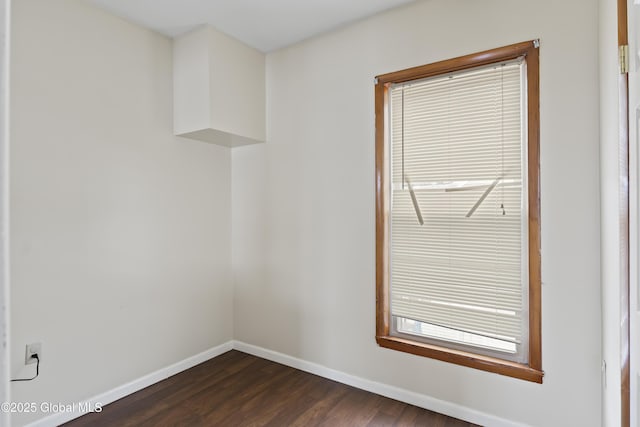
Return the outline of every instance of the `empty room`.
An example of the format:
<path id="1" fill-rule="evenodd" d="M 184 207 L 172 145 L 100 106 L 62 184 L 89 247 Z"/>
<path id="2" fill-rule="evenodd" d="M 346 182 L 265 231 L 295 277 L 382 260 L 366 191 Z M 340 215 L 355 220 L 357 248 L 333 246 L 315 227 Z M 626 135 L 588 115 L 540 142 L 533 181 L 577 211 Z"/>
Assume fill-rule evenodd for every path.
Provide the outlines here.
<path id="1" fill-rule="evenodd" d="M 0 181 L 0 426 L 339 426 L 640 427 L 639 235 L 640 2 L 626 0 L 1 0 Z"/>

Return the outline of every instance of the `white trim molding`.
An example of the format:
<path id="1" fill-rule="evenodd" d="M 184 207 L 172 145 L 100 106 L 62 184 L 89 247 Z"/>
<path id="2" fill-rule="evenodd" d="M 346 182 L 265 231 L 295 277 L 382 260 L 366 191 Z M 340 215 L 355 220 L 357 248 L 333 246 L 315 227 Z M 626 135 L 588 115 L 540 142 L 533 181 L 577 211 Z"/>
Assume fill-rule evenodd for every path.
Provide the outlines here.
<path id="1" fill-rule="evenodd" d="M 104 406 L 124 397 L 213 358 L 233 349 L 313 374 L 386 397 L 394 399 L 426 409 L 473 423 L 495 427 L 526 427 L 526 425 L 498 417 L 470 408 L 393 386 L 373 381 L 336 370 L 308 361 L 240 341 L 230 341 L 196 355 L 101 394 L 83 401 L 84 407 L 93 407 L 97 404 Z M 52 415 L 33 422 L 27 427 L 55 427 L 85 414 L 80 412 L 66 412 Z"/>
<path id="2" fill-rule="evenodd" d="M 93 408 L 97 405 L 104 406 L 147 387 L 213 358 L 233 349 L 234 341 L 229 341 L 220 345 L 161 369 L 96 396 L 90 398 L 82 402 L 84 407 Z M 63 412 L 54 414 L 40 419 L 28 425 L 30 427 L 55 427 L 86 414 L 79 411 L 77 412 Z"/>
<path id="3" fill-rule="evenodd" d="M 291 367 L 370 392 L 452 417 L 481 425 L 496 427 L 526 427 L 526 425 L 485 413 L 468 407 L 445 401 L 397 387 L 359 377 L 321 365 L 264 348 L 238 341 L 234 341 L 233 349 Z"/>
<path id="4" fill-rule="evenodd" d="M 10 394 L 9 331 L 9 303 L 10 299 L 9 288 L 9 163 L 9 110 L 10 34 L 11 0 L 0 0 L 0 402 L 7 402 L 11 400 Z M 0 411 L 0 425 L 10 425 L 9 413 Z"/>

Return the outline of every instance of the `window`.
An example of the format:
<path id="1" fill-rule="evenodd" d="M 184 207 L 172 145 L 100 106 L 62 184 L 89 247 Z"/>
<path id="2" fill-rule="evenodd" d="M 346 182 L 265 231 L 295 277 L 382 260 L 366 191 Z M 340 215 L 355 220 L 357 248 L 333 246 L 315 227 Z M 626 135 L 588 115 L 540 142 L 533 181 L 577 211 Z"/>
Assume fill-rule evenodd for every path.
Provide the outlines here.
<path id="1" fill-rule="evenodd" d="M 540 320 L 539 129 L 538 41 L 531 41 L 379 76 L 375 86 L 376 129 L 376 220 L 377 342 L 381 346 L 536 382 L 542 382 Z"/>

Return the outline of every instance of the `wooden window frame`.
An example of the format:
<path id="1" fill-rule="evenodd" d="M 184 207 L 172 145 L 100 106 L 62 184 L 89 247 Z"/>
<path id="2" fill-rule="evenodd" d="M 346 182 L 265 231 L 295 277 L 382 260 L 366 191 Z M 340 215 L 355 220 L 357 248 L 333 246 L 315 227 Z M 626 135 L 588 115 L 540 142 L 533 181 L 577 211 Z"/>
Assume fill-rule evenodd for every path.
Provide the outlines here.
<path id="1" fill-rule="evenodd" d="M 375 120 L 376 136 L 375 175 L 376 197 L 376 342 L 382 347 L 431 358 L 538 383 L 542 383 L 543 376 L 541 354 L 541 277 L 540 230 L 539 144 L 539 40 L 533 40 L 503 47 L 377 76 L 375 86 Z M 389 89 L 392 84 L 421 79 L 513 59 L 524 57 L 527 65 L 527 94 L 528 202 L 529 286 L 528 293 L 529 315 L 529 328 L 528 363 L 520 363 L 395 336 L 390 334 L 389 257 L 389 167 L 388 163 L 389 145 L 387 126 L 388 116 Z"/>

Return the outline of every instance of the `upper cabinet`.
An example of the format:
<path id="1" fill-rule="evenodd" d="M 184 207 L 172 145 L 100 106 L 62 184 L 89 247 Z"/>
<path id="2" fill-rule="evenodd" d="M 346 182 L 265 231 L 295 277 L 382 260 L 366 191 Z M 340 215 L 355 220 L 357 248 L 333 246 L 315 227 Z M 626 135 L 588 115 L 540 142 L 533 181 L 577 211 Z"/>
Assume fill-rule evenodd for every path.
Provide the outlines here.
<path id="1" fill-rule="evenodd" d="M 210 27 L 204 26 L 174 39 L 173 46 L 174 112 L 174 133 L 179 136 L 195 139 L 231 147 L 262 142 L 265 140 L 265 55 L 233 38 Z"/>

